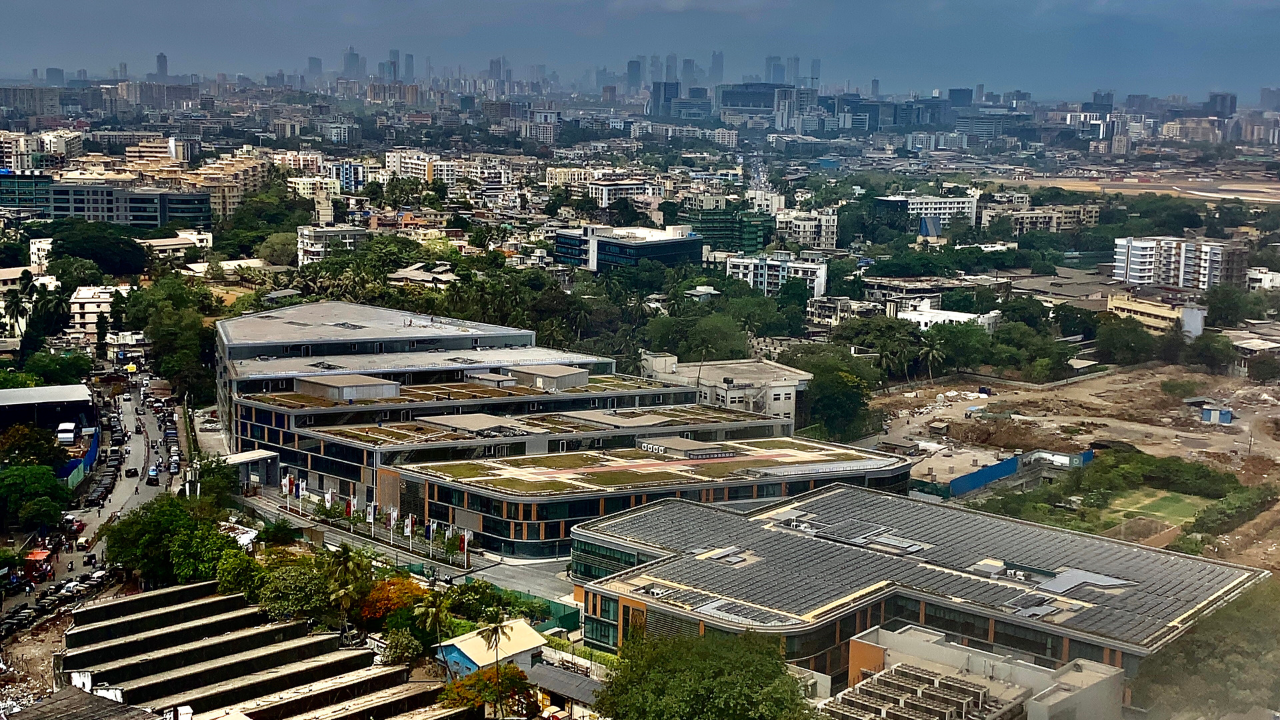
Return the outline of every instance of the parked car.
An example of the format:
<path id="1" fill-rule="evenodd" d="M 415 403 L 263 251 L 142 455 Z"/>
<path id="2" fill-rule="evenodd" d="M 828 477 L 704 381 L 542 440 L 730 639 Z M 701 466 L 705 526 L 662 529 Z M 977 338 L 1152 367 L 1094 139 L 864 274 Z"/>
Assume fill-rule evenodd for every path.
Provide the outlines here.
<path id="1" fill-rule="evenodd" d="M 128 478 L 139 477 L 140 473 L 139 468 L 133 467 L 127 469 L 125 473 L 125 477 Z"/>

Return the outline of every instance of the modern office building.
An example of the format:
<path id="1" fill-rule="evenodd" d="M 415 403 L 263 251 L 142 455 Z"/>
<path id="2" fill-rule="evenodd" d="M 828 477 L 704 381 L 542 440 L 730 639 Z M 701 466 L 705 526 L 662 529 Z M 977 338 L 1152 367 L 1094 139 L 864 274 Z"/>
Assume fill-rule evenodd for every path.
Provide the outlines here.
<path id="1" fill-rule="evenodd" d="M 905 195 L 876 197 L 877 203 L 885 207 L 891 207 L 904 211 L 912 217 L 936 217 L 942 226 L 948 226 L 955 215 L 966 216 L 971 226 L 976 223 L 978 198 L 973 196 L 948 197 Z"/>
<path id="2" fill-rule="evenodd" d="M 662 230 L 636 227 L 618 228 L 601 225 L 586 225 L 579 228 L 564 228 L 556 230 L 553 253 L 556 262 L 593 271 L 617 267 L 634 267 L 644 258 L 670 265 L 701 261 L 702 254 L 702 238 L 685 225 L 668 226 Z"/>
<path id="3" fill-rule="evenodd" d="M 158 188 L 123 188 L 102 184 L 56 183 L 47 175 L 35 173 L 0 173 L 0 207 L 35 209 L 45 218 L 57 219 L 74 217 L 92 221 L 109 222 L 146 228 L 158 228 L 175 221 L 190 227 L 208 227 L 213 223 L 209 192 L 187 192 Z"/>
<path id="4" fill-rule="evenodd" d="M 789 91 L 794 90 L 794 86 L 778 83 L 755 83 L 725 84 L 716 86 L 713 107 L 716 113 L 728 112 L 729 113 L 749 116 L 774 114 L 777 109 L 778 90 Z"/>
<path id="5" fill-rule="evenodd" d="M 814 298 L 825 294 L 827 279 L 827 266 L 825 261 L 814 253 L 802 252 L 799 257 L 788 251 L 776 251 L 770 254 L 751 256 L 741 254 L 728 258 L 726 262 L 726 275 L 746 282 L 752 287 L 763 292 L 767 296 L 774 296 L 788 280 L 795 278 L 805 282 Z"/>
<path id="6" fill-rule="evenodd" d="M 754 212 L 729 209 L 725 195 L 700 195 L 688 199 L 682 204 L 679 216 L 681 224 L 689 225 L 712 250 L 748 253 L 752 254 L 760 252 L 770 243 L 776 229 L 777 223 L 773 215 L 766 212 Z"/>
<path id="7" fill-rule="evenodd" d="M 860 682 L 857 636 L 874 627 L 890 633 L 912 624 L 941 632 L 948 641 L 1054 670 L 1080 658 L 1121 669 L 1130 678 L 1137 674 L 1139 663 L 1189 630 L 1201 619 L 1269 576 L 1265 571 L 1068 531 L 846 485 L 832 485 L 744 513 L 672 498 L 574 526 L 571 575 L 583 607 L 586 644 L 615 650 L 632 632 L 667 635 L 753 632 L 777 637 L 788 663 L 829 678 L 832 693 Z"/>
<path id="8" fill-rule="evenodd" d="M 1206 290 L 1216 285 L 1225 284 L 1243 288 L 1247 285 L 1247 267 L 1248 249 L 1242 245 L 1201 239 L 1191 240 L 1169 236 L 1116 238 L 1115 245 L 1113 279 L 1141 285 L 1151 284 L 1172 287 Z"/>
<path id="9" fill-rule="evenodd" d="M 680 98 L 680 83 L 672 81 L 666 82 L 653 82 L 649 102 L 648 115 L 658 117 L 670 117 L 672 113 L 672 102 Z"/>
<path id="10" fill-rule="evenodd" d="M 906 491 L 908 464 L 895 458 L 830 444 L 799 442 L 775 449 L 793 430 L 792 420 L 736 409 L 697 405 L 695 387 L 615 374 L 613 360 L 536 346 L 530 331 L 343 303 L 327 302 L 283 308 L 218 322 L 218 401 L 231 451 L 265 450 L 278 453 L 283 471 L 302 480 L 309 494 L 333 491 L 360 509 L 370 503 L 474 530 L 478 547 L 524 557 L 568 556 L 568 532 L 575 523 L 663 497 L 690 497 L 711 502 L 776 497 L 837 479 Z"/>

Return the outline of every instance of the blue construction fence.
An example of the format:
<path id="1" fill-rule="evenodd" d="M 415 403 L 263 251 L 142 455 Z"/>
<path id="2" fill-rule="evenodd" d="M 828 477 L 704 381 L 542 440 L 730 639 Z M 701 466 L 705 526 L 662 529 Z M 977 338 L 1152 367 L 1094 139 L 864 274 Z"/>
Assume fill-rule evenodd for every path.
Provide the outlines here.
<path id="1" fill-rule="evenodd" d="M 976 491 L 994 482 L 1010 477 L 1035 464 L 1050 465 L 1067 469 L 1084 466 L 1094 459 L 1094 450 L 1087 450 L 1078 454 L 1062 453 L 1043 450 L 1037 450 L 1027 453 L 1017 455 L 958 477 L 947 483 L 938 483 L 925 480 L 913 480 L 911 485 L 913 490 L 945 498 L 958 497 Z"/>
<path id="2" fill-rule="evenodd" d="M 75 489 L 88 473 L 96 461 L 98 455 L 101 432 L 95 428 L 89 447 L 83 457 L 70 460 L 58 473 L 58 477 L 71 489 Z"/>

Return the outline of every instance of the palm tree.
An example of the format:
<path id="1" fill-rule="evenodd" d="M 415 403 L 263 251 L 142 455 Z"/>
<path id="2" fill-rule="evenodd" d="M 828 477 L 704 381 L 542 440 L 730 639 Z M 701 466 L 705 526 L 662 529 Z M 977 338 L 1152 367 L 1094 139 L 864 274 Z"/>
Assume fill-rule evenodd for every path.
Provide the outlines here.
<path id="1" fill-rule="evenodd" d="M 935 338 L 926 335 L 922 341 L 922 344 L 917 357 L 924 362 L 928 368 L 930 381 L 933 381 L 932 371 L 932 367 L 935 363 L 940 364 L 945 361 L 946 356 L 943 350 L 941 342 Z"/>
<path id="2" fill-rule="evenodd" d="M 500 644 L 503 639 L 511 639 L 511 628 L 505 622 L 505 618 L 499 609 L 491 608 L 485 615 L 485 621 L 491 623 L 478 631 L 479 637 L 485 641 L 487 647 L 495 652 L 495 670 L 498 664 L 500 656 L 499 652 Z"/>
<path id="3" fill-rule="evenodd" d="M 21 333 L 21 321 L 27 317 L 28 313 L 26 302 L 18 289 L 10 289 L 5 292 L 4 301 L 4 314 L 7 319 L 15 337 Z"/>
<path id="4" fill-rule="evenodd" d="M 450 609 L 452 602 L 452 594 L 445 592 L 437 591 L 424 596 L 415 606 L 413 612 L 418 626 L 432 635 L 435 641 L 433 644 L 439 644 L 450 627 L 452 617 L 450 613 Z"/>
<path id="5" fill-rule="evenodd" d="M 330 580 L 330 599 L 341 610 L 344 630 L 351 609 L 363 596 L 365 587 L 372 577 L 373 563 L 371 554 L 363 548 L 354 548 L 344 543 L 329 556 L 328 569 Z"/>

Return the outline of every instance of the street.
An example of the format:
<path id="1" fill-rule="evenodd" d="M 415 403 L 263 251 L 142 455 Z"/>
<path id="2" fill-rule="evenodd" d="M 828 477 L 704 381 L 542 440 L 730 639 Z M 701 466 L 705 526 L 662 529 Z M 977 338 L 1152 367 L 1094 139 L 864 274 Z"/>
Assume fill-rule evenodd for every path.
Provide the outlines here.
<path id="1" fill-rule="evenodd" d="M 123 471 L 104 507 L 67 511 L 85 523 L 85 528 L 81 536 L 92 539 L 114 512 L 122 515 L 159 495 L 164 486 L 146 486 L 145 481 L 148 464 L 159 460 L 150 447 L 150 440 L 160 435 L 155 415 L 149 411 L 140 417 L 135 411 L 140 399 L 138 391 L 131 391 L 131 400 L 127 402 L 117 399 L 123 427 L 131 431 L 137 422 L 142 422 L 144 433 L 135 433 L 125 446 L 130 449 L 122 464 L 122 469 L 139 468 L 139 477 L 126 477 Z M 74 577 L 86 572 L 83 563 L 84 552 L 62 552 L 54 566 L 55 576 L 47 582 L 36 586 L 36 592 L 58 581 Z M 95 474 L 103 466 L 110 447 L 108 432 L 103 432 Z M 4 600 L 2 607 L 5 611 L 14 604 L 32 600 L 20 593 Z M 96 541 L 88 550 L 97 556 L 101 567 L 104 544 Z M 67 564 L 74 561 L 74 570 L 68 571 Z M 145 380 L 148 376 L 138 374 L 139 382 Z M 162 472 L 161 479 L 163 484 L 168 476 Z M 82 483 L 91 482 L 87 474 Z M 110 411 L 103 407 L 103 416 Z"/>

